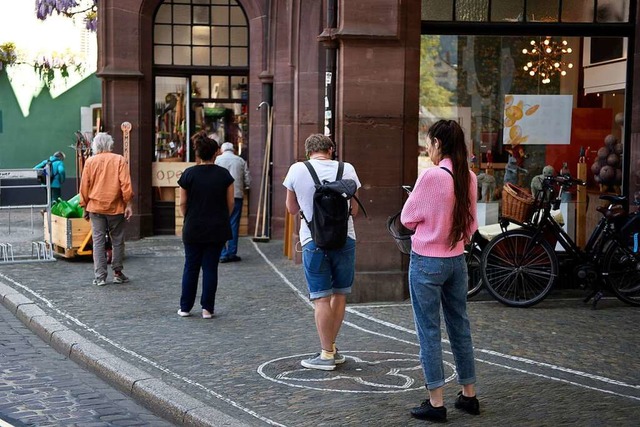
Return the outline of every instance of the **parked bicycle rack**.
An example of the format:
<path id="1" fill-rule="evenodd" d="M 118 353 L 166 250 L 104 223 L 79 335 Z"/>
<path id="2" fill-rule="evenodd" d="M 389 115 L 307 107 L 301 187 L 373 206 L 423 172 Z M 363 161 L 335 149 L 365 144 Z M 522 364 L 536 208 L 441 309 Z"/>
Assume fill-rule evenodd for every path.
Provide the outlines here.
<path id="1" fill-rule="evenodd" d="M 33 234 L 34 228 L 34 213 L 34 209 L 46 211 L 48 214 L 44 216 L 49 222 L 49 241 L 52 241 L 51 212 L 51 166 L 47 164 L 44 168 L 38 169 L 0 169 L 0 191 L 3 189 L 20 189 L 33 188 L 46 190 L 47 205 L 22 205 L 0 206 L 0 212 L 7 211 L 7 225 L 6 234 L 3 229 L 0 235 L 0 265 L 4 264 L 36 262 L 46 262 L 55 261 L 53 254 L 53 250 L 50 244 L 43 241 L 31 241 L 31 254 L 17 254 L 19 246 L 25 246 L 27 252 L 29 242 L 25 241 L 15 242 L 1 241 L 5 239 L 8 241 L 12 233 L 12 212 L 22 209 L 30 209 L 30 221 L 31 231 Z M 33 179 L 34 184 L 18 185 L 1 185 L 4 180 L 17 180 L 19 179 Z M 38 176 L 46 176 L 46 185 L 41 185 L 37 180 Z"/>

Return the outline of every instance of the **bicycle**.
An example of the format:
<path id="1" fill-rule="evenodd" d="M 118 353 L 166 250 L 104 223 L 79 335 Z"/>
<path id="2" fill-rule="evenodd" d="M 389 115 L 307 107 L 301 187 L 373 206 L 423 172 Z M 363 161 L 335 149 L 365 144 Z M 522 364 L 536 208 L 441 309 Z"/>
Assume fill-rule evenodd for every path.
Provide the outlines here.
<path id="1" fill-rule="evenodd" d="M 637 211 L 629 215 L 627 198 L 623 196 L 603 195 L 599 198 L 608 202 L 608 207 L 597 207 L 602 216 L 590 237 L 584 249 L 579 248 L 573 240 L 561 227 L 551 214 L 551 208 L 558 209 L 563 191 L 577 185 L 585 186 L 584 182 L 566 176 L 546 177 L 542 189 L 534 203 L 536 209 L 530 221 L 518 224 L 521 228 L 500 233 L 483 248 L 481 262 L 483 282 L 490 294 L 501 303 L 514 307 L 529 307 L 541 302 L 550 292 L 559 275 L 559 257 L 554 248 L 558 242 L 565 250 L 565 259 L 569 265 L 573 265 L 574 276 L 580 281 L 582 287 L 590 287 L 593 291 L 585 298 L 584 303 L 594 300 L 591 307 L 595 309 L 606 288 L 610 289 L 619 300 L 631 305 L 640 306 L 640 254 L 638 250 L 638 232 L 640 228 L 640 215 Z M 518 222 L 507 218 L 501 218 L 501 225 L 504 229 L 511 222 Z M 556 184 L 560 188 L 554 198 Z"/>

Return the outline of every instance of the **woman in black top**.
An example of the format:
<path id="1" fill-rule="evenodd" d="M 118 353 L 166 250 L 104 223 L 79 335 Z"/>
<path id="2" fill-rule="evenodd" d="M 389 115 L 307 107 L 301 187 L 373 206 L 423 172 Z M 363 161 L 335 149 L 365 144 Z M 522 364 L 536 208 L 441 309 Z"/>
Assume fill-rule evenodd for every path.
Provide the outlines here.
<path id="1" fill-rule="evenodd" d="M 223 246 L 232 237 L 229 219 L 229 215 L 234 205 L 234 194 L 233 179 L 226 169 L 214 164 L 213 160 L 218 148 L 217 143 L 203 132 L 196 134 L 193 138 L 195 152 L 201 163 L 185 170 L 178 181 L 180 188 L 180 209 L 184 217 L 183 234 L 183 241 L 185 252 L 185 261 L 182 280 L 182 292 L 178 314 L 181 318 L 189 316 L 195 302 L 200 269 L 203 271 L 203 286 L 201 299 L 202 317 L 208 319 L 213 318 L 218 276 L 218 263 Z"/>

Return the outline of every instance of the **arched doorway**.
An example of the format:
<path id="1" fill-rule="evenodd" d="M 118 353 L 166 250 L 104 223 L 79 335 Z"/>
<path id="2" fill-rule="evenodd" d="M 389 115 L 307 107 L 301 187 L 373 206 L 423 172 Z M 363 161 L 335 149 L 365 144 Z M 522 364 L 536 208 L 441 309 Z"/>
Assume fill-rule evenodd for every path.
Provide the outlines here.
<path id="1" fill-rule="evenodd" d="M 249 47 L 249 31 L 246 14 L 236 0 L 165 0 L 156 11 L 153 22 L 154 136 L 151 153 L 153 157 L 153 184 L 154 234 L 173 234 L 180 229 L 180 218 L 172 218 L 171 213 L 175 212 L 175 189 L 178 174 L 196 160 L 189 142 L 194 133 L 204 131 L 219 143 L 232 142 L 242 157 L 248 158 Z"/>

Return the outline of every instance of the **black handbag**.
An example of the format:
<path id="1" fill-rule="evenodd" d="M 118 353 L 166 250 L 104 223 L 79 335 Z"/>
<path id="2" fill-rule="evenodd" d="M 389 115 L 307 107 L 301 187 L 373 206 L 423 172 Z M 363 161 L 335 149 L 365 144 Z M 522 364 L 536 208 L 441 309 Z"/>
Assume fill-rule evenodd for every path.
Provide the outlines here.
<path id="1" fill-rule="evenodd" d="M 400 222 L 401 210 L 394 215 L 388 217 L 386 224 L 389 232 L 394 239 L 397 247 L 403 254 L 409 255 L 411 252 L 411 237 L 414 233 L 414 231 L 407 228 Z"/>

